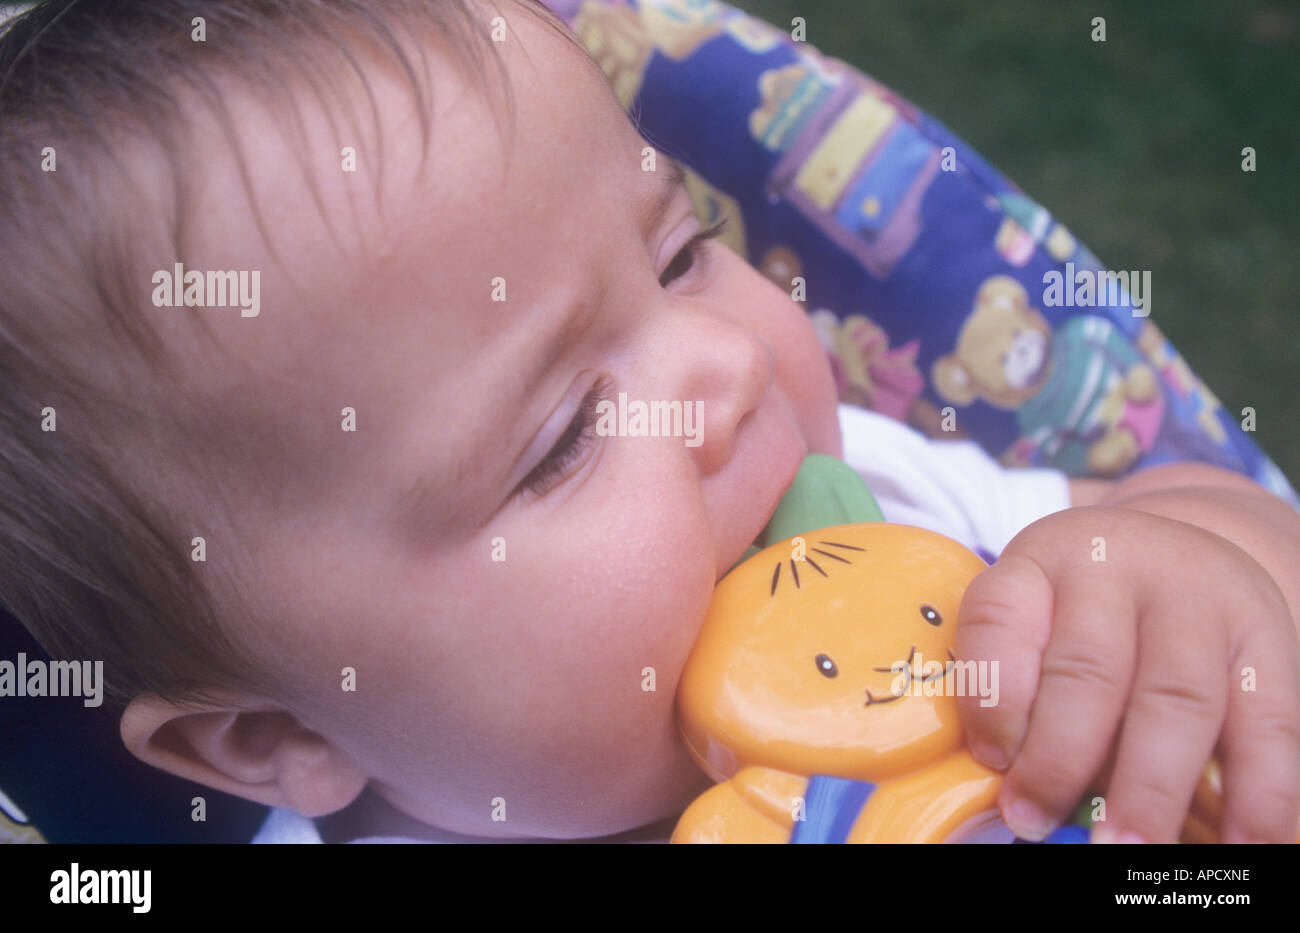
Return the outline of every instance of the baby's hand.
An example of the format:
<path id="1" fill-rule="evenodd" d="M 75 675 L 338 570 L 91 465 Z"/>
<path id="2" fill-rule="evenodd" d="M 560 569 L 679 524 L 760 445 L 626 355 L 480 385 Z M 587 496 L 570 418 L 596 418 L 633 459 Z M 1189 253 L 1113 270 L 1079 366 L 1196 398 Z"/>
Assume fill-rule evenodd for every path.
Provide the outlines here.
<path id="1" fill-rule="evenodd" d="M 1300 661 L 1295 624 L 1280 588 L 1259 563 L 1225 538 L 1186 523 L 1132 508 L 1093 506 L 1056 512 L 1025 528 L 968 588 L 959 613 L 955 652 L 961 660 L 998 661 L 999 703 L 981 708 L 978 696 L 958 698 L 972 754 L 989 766 L 1008 769 L 998 804 L 1010 828 L 1025 839 L 1040 840 L 1067 817 L 1090 789 L 1104 789 L 1105 819 L 1094 829 L 1093 841 L 1176 841 L 1205 765 L 1216 749 L 1224 770 L 1224 805 L 1221 838 L 1225 841 L 1294 841 L 1300 805 Z"/>

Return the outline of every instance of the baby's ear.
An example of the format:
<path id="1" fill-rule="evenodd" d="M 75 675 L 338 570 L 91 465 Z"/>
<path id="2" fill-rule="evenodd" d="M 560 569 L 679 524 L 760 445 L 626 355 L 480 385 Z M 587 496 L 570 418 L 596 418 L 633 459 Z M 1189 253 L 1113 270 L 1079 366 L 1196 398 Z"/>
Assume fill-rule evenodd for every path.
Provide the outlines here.
<path id="1" fill-rule="evenodd" d="M 976 397 L 977 391 L 964 364 L 953 354 L 940 357 L 933 365 L 931 374 L 934 387 L 937 393 L 944 398 L 959 405 L 969 405 Z"/>
<path id="2" fill-rule="evenodd" d="M 122 716 L 119 732 L 128 750 L 144 762 L 179 777 L 268 806 L 289 808 L 310 819 L 332 813 L 354 802 L 369 780 L 364 771 L 326 738 L 303 727 L 290 713 L 279 709 L 249 710 L 233 704 L 228 708 L 181 706 L 147 693 L 131 700 Z"/>

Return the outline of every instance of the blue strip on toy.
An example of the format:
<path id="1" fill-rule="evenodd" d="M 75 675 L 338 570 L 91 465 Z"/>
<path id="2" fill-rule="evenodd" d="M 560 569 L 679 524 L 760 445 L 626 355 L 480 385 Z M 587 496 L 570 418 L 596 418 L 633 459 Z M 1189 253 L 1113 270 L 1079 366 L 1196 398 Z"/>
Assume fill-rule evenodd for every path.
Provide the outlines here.
<path id="1" fill-rule="evenodd" d="M 850 831 L 877 785 L 870 782 L 820 775 L 816 775 L 809 780 L 805 794 L 805 819 L 796 822 L 789 840 L 790 844 L 842 844 L 847 842 Z M 1041 844 L 1089 844 L 1089 831 L 1086 826 L 1067 824 L 1053 831 Z M 1019 844 L 1034 844 L 1018 838 L 1012 841 Z"/>
<path id="2" fill-rule="evenodd" d="M 846 842 L 851 829 L 866 802 L 877 787 L 875 783 L 817 775 L 809 780 L 805 796 L 805 819 L 797 822 L 789 840 L 791 844 L 841 844 Z"/>

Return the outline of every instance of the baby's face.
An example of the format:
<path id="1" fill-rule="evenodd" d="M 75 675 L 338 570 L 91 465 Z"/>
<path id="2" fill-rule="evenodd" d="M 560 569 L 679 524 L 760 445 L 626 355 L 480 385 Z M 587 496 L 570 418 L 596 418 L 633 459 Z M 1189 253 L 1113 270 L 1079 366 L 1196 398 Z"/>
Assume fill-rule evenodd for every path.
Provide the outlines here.
<path id="1" fill-rule="evenodd" d="M 341 144 L 317 106 L 302 104 L 306 139 L 282 138 L 272 117 L 251 109 L 242 136 L 258 202 L 283 262 L 269 258 L 235 192 L 242 190 L 237 169 L 215 142 L 196 205 L 203 220 L 183 258 L 190 269 L 261 269 L 261 312 L 166 310 L 166 327 L 182 340 L 185 314 L 205 313 L 226 353 L 212 356 L 194 342 L 194 372 L 211 404 L 202 412 L 226 457 L 236 532 L 253 559 L 244 583 L 271 626 L 246 633 L 259 656 L 286 681 L 286 710 L 364 770 L 374 790 L 405 815 L 454 831 L 480 835 L 579 837 L 614 832 L 675 815 L 706 782 L 683 748 L 674 721 L 674 689 L 717 582 L 758 535 L 807 452 L 841 453 L 830 370 L 803 308 L 716 240 L 692 262 L 680 254 L 700 227 L 662 152 L 654 172 L 643 171 L 643 141 L 590 61 L 531 17 L 515 13 L 502 45 L 518 113 L 511 145 L 499 90 L 483 94 L 435 56 L 430 158 L 420 170 L 420 127 L 405 79 L 369 75 L 382 125 L 383 173 L 378 202 L 372 196 L 379 165 L 373 139 L 357 141 L 357 172 L 341 171 Z M 699 419 L 699 444 L 684 436 L 599 436 L 594 403 L 625 400 L 689 403 Z M 314 204 L 301 159 L 316 179 L 325 220 Z M 209 567 L 223 559 L 220 540 L 208 542 Z M 495 797 L 505 799 L 505 823 L 492 821 Z M 342 689 L 344 667 L 355 669 L 355 692 Z M 355 409 L 355 431 L 343 431 L 343 408 Z"/>

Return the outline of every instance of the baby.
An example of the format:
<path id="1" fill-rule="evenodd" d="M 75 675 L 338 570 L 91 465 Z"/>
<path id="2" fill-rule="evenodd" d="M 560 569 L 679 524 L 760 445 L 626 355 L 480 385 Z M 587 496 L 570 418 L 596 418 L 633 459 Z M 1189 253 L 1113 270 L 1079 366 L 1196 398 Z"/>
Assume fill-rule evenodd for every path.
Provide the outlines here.
<path id="1" fill-rule="evenodd" d="M 919 473 L 973 460 L 969 443 L 927 441 L 879 416 L 838 411 L 829 365 L 803 306 L 699 228 L 677 166 L 642 139 L 581 45 L 539 4 L 398 0 L 57 4 L 7 37 L 2 54 L 0 312 L 6 498 L 0 509 L 0 597 L 56 657 L 102 657 L 128 749 L 163 770 L 266 805 L 322 838 L 588 838 L 638 831 L 656 837 L 708 783 L 678 739 L 673 690 L 717 582 L 755 540 L 809 451 L 880 463 L 903 457 Z M 985 457 L 980 468 L 1015 516 L 998 560 L 970 586 L 958 622 L 958 656 L 1000 660 L 1000 704 L 967 698 L 962 713 L 974 754 L 1008 773 L 1000 807 L 1019 836 L 1041 840 L 1092 789 L 1108 801 L 1099 841 L 1173 841 L 1206 760 L 1217 750 L 1224 764 L 1226 841 L 1292 839 L 1300 808 L 1300 516 L 1245 478 L 1200 464 L 1156 467 L 1114 484 L 998 469 Z M 699 438 L 604 436 L 596 412 L 620 396 L 695 402 Z M 248 302 L 200 285 L 188 306 L 167 278 L 179 261 L 185 270 L 243 270 Z M 1099 536 L 1110 559 L 1091 560 Z"/>

